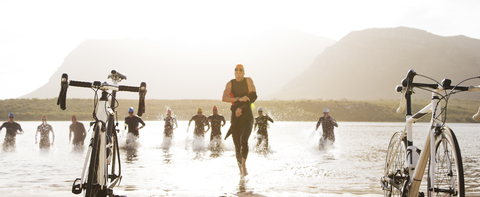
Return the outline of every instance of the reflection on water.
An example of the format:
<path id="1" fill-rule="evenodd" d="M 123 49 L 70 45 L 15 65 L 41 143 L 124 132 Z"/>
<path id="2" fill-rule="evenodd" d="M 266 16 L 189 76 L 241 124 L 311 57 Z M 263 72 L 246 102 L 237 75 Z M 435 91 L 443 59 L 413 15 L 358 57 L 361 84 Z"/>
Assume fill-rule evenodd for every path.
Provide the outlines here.
<path id="1" fill-rule="evenodd" d="M 195 142 L 192 133 L 185 133 L 188 122 L 180 121 L 179 126 L 183 132 L 174 132 L 174 138 L 166 139 L 163 134 L 163 121 L 150 121 L 140 132 L 140 138 L 135 146 L 127 146 L 125 134 L 120 135 L 119 142 L 122 164 L 122 181 L 119 187 L 114 188 L 115 194 L 131 196 L 307 196 L 383 196 L 379 181 L 383 173 L 387 145 L 394 131 L 403 128 L 403 123 L 340 123 L 336 130 L 336 141 L 333 147 L 320 151 L 319 139 L 321 135 L 319 131 L 315 131 L 315 122 L 275 122 L 269 130 L 269 149 L 256 148 L 256 139 L 252 136 L 249 141 L 251 149 L 247 161 L 249 175 L 242 180 L 238 174 L 232 139 L 222 140 L 220 146 L 212 145 L 208 137 Z M 76 196 L 71 193 L 71 186 L 74 180 L 80 176 L 88 149 L 87 145 L 75 147 L 68 144 L 68 133 L 61 130 L 68 131 L 69 122 L 51 122 L 56 131 L 56 144 L 47 151 L 41 151 L 34 141 L 34 133 L 38 122 L 23 122 L 21 127 L 25 129 L 25 134 L 17 136 L 17 143 L 14 151 L 0 151 L 0 196 Z M 475 142 L 480 139 L 480 124 L 453 124 L 462 152 L 464 167 L 467 196 L 480 196 L 480 182 L 477 177 L 480 176 L 480 143 Z M 421 129 L 413 135 L 416 140 L 423 138 L 426 124 L 417 122 L 413 129 Z M 416 146 L 422 146 L 420 141 Z"/>

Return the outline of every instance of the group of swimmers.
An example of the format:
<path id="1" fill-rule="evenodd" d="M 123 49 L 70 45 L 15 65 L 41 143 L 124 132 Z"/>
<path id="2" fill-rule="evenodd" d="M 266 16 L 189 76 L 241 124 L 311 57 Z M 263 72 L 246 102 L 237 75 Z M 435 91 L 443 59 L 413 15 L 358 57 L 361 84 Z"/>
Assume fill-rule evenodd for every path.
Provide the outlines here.
<path id="1" fill-rule="evenodd" d="M 42 116 L 42 124 L 38 126 L 36 131 L 35 138 L 35 144 L 38 144 L 40 149 L 48 149 L 54 145 L 55 138 L 55 134 L 51 125 L 47 123 L 47 116 Z M 3 123 L 0 127 L 0 133 L 3 128 L 7 129 L 6 130 L 6 134 L 4 139 L 3 148 L 5 150 L 11 150 L 15 147 L 16 137 L 17 134 L 23 134 L 24 132 L 20 124 L 14 121 L 14 114 L 10 112 L 9 117 L 9 121 Z M 86 131 L 83 123 L 77 121 L 75 116 L 72 116 L 72 124 L 70 125 L 69 138 L 69 143 L 76 145 L 83 145 L 86 137 Z M 38 143 L 38 134 L 40 134 L 40 142 Z M 52 134 L 51 143 L 50 140 L 50 132 Z M 71 137 L 73 132 L 73 138 Z"/>
<path id="2" fill-rule="evenodd" d="M 268 148 L 268 121 L 273 123 L 273 119 L 267 115 L 263 116 L 263 108 L 259 106 L 258 111 L 259 116 L 255 119 L 250 106 L 256 101 L 257 97 L 256 89 L 252 79 L 249 77 L 245 77 L 245 70 L 243 64 L 238 64 L 235 68 L 235 78 L 227 82 L 225 89 L 222 96 L 222 101 L 231 103 L 231 125 L 225 137 L 225 141 L 231 134 L 234 144 L 237 163 L 242 177 L 248 174 L 246 166 L 246 162 L 249 150 L 248 141 L 253 129 L 258 127 L 257 137 L 258 141 L 257 146 L 264 142 Z M 203 139 L 206 132 L 211 128 L 212 130 L 210 140 L 215 140 L 221 143 L 221 129 L 225 124 L 225 119 L 222 115 L 218 114 L 218 110 L 215 105 L 213 108 L 213 115 L 206 117 L 203 113 L 202 109 L 198 107 L 197 114 L 190 119 L 188 126 L 193 121 L 195 121 L 195 127 L 194 132 L 195 136 Z M 36 140 L 38 132 L 40 135 L 40 148 L 48 148 L 54 144 L 55 137 L 52 126 L 47 123 L 47 117 L 43 116 L 41 125 L 37 127 Z M 4 142 L 4 147 L 15 146 L 15 138 L 17 134 L 23 133 L 21 126 L 15 122 L 13 114 L 9 114 L 9 121 L 0 126 L 0 130 L 5 127 L 7 131 Z M 328 139 L 334 142 L 335 138 L 333 131 L 333 127 L 338 127 L 336 120 L 330 116 L 328 108 L 324 109 L 324 116 L 319 119 L 317 123 L 316 130 L 322 123 L 323 131 L 322 139 Z M 76 145 L 83 145 L 86 134 L 85 128 L 83 124 L 76 121 L 76 117 L 72 115 L 72 123 L 70 127 L 69 141 Z M 134 115 L 134 110 L 131 106 L 128 111 L 130 115 L 125 118 L 125 127 L 135 138 L 139 138 L 139 130 L 145 126 L 144 121 L 138 116 Z M 174 129 L 178 128 L 176 118 L 172 116 L 172 110 L 167 108 L 167 117 L 164 118 L 165 123 L 164 130 L 165 137 L 172 137 Z M 49 135 L 50 131 L 53 136 L 51 144 Z M 73 141 L 71 139 L 73 132 Z M 207 125 L 207 130 L 204 129 Z M 127 144 L 129 139 L 127 137 Z"/>

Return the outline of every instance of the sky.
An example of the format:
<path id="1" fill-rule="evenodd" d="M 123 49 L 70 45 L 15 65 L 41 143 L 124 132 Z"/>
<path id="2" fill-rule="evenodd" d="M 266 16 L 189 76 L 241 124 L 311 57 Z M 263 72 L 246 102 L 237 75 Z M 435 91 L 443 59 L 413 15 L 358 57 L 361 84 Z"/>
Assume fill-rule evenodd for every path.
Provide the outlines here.
<path id="1" fill-rule="evenodd" d="M 339 40 L 350 32 L 373 28 L 388 28 L 402 26 L 421 29 L 440 36 L 451 36 L 462 35 L 480 40 L 480 11 L 480 0 L 428 0 L 424 1 L 410 0 L 397 1 L 379 0 L 332 0 L 252 1 L 163 1 L 159 0 L 153 1 L 107 1 L 33 0 L 29 1 L 19 0 L 0 0 L 0 99 L 12 99 L 26 94 L 45 84 L 62 63 L 65 57 L 82 42 L 87 39 L 103 39 L 148 38 L 153 40 L 178 39 L 193 43 L 202 43 L 210 40 L 232 38 L 243 35 L 250 35 L 274 28 L 298 29 L 319 36 Z"/>

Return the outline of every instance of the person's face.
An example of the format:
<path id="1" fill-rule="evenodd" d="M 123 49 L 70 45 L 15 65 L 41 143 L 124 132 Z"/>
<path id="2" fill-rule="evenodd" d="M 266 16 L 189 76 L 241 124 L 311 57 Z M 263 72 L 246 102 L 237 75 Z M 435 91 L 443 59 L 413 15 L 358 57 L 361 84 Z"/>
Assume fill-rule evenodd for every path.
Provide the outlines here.
<path id="1" fill-rule="evenodd" d="M 218 114 L 218 110 L 216 109 L 214 109 L 213 112 L 214 115 L 217 115 Z"/>
<path id="2" fill-rule="evenodd" d="M 134 113 L 135 112 L 129 112 L 129 116 L 132 117 L 133 117 Z"/>
<path id="3" fill-rule="evenodd" d="M 9 116 L 9 122 L 13 122 L 14 118 L 15 117 Z"/>
<path id="4" fill-rule="evenodd" d="M 236 68 L 235 69 L 235 78 L 238 79 L 242 79 L 244 77 L 245 73 L 244 68 L 242 67 L 238 67 Z"/>
<path id="5" fill-rule="evenodd" d="M 171 112 L 167 112 L 167 116 L 170 117 L 171 116 Z"/>
<path id="6" fill-rule="evenodd" d="M 46 118 L 42 118 L 42 123 L 44 123 L 44 125 L 47 121 L 47 119 Z"/>
<path id="7" fill-rule="evenodd" d="M 78 123 L 77 122 L 76 118 L 72 118 L 72 123 L 74 124 Z"/>
<path id="8" fill-rule="evenodd" d="M 323 112 L 325 118 L 326 117 L 330 114 L 327 112 Z"/>
<path id="9" fill-rule="evenodd" d="M 263 111 L 261 110 L 259 111 L 258 112 L 259 116 L 263 116 Z"/>
<path id="10" fill-rule="evenodd" d="M 200 116 L 202 115 L 202 112 L 197 112 L 197 115 Z"/>

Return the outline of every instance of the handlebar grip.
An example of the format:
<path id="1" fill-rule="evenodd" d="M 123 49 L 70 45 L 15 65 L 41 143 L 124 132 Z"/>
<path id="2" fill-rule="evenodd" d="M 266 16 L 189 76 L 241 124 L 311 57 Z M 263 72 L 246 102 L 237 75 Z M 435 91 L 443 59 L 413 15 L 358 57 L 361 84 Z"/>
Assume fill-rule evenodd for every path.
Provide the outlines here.
<path id="1" fill-rule="evenodd" d="M 480 106 L 478 111 L 475 115 L 474 114 L 472 118 L 477 121 L 480 120 Z"/>
<path id="2" fill-rule="evenodd" d="M 142 116 L 145 111 L 145 98 L 147 90 L 146 89 L 146 83 L 144 82 L 142 82 L 139 89 L 139 104 L 138 108 L 137 113 L 138 116 Z"/>
<path id="3" fill-rule="evenodd" d="M 119 91 L 124 91 L 135 92 L 139 92 L 140 87 L 139 89 L 139 87 L 129 86 L 120 85 L 119 87 Z"/>
<path id="4" fill-rule="evenodd" d="M 63 110 L 67 109 L 66 108 L 66 97 L 68 86 L 68 75 L 65 73 L 62 74 L 61 83 L 61 87 L 59 95 L 57 101 L 57 105 L 60 105 L 60 108 Z"/>
<path id="5" fill-rule="evenodd" d="M 71 86 L 83 87 L 90 88 L 92 87 L 92 83 L 90 82 L 75 81 L 71 80 L 69 84 Z"/>

